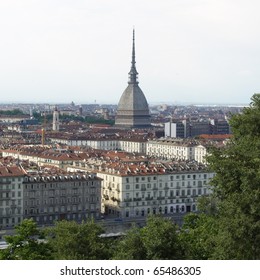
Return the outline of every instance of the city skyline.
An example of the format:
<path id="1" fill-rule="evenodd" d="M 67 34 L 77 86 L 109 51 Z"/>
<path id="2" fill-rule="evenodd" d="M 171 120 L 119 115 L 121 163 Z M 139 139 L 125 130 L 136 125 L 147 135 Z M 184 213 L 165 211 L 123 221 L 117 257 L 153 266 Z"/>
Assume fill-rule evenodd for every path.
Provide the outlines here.
<path id="1" fill-rule="evenodd" d="M 131 59 L 131 37 L 134 24 L 136 32 L 136 64 L 139 75 L 140 85 L 150 105 L 161 103 L 174 104 L 248 104 L 252 95 L 260 91 L 260 83 L 257 79 L 260 75 L 260 56 L 259 52 L 260 38 L 258 10 L 260 3 L 254 0 L 249 2 L 244 0 L 234 1 L 180 1 L 136 0 L 123 2 L 118 0 L 106 1 L 53 1 L 12 0 L 0 3 L 0 24 L 5 27 L 0 31 L 1 41 L 0 45 L 1 75 L 0 91 L 1 95 L 0 103 L 68 103 L 73 101 L 77 104 L 117 104 L 126 85 Z"/>

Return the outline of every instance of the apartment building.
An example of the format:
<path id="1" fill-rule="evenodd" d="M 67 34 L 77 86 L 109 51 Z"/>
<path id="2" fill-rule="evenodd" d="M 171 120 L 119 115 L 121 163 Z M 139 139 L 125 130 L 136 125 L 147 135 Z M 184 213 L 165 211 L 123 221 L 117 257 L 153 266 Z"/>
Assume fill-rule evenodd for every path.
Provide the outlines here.
<path id="1" fill-rule="evenodd" d="M 71 174 L 46 175 L 42 176 L 38 174 L 25 176 L 23 183 L 24 195 L 24 218 L 32 218 L 40 225 L 51 224 L 55 221 L 66 219 L 67 220 L 82 221 L 91 218 L 99 218 L 101 211 L 101 179 L 93 174 L 87 174 L 79 173 Z"/>
<path id="2" fill-rule="evenodd" d="M 73 137 L 75 138 L 70 137 L 66 138 L 64 136 L 60 137 L 50 138 L 52 143 L 56 143 L 65 144 L 69 146 L 84 146 L 100 150 L 121 150 L 126 151 L 132 153 L 146 153 L 146 142 L 148 142 L 144 139 L 123 139 L 111 137 L 110 139 L 106 137 L 106 139 L 99 138 L 93 139 L 88 139 L 80 137 Z"/>
<path id="3" fill-rule="evenodd" d="M 14 166 L 8 167 L 4 166 L 0 168 L 0 229 L 5 229 L 12 228 L 26 218 L 32 218 L 36 221 L 38 225 L 47 225 L 52 224 L 56 221 L 64 219 L 68 220 L 72 220 L 80 222 L 89 218 L 99 218 L 101 213 L 101 179 L 92 173 L 81 172 L 71 173 L 55 170 L 36 171 L 30 170 L 25 171 L 23 167 Z"/>
<path id="4" fill-rule="evenodd" d="M 200 144 L 199 141 L 178 139 L 167 138 L 165 139 L 155 140 L 147 142 L 147 153 L 146 151 L 147 156 L 164 159 L 187 160 L 194 160 L 200 163 L 206 164 L 205 156 L 207 155 L 207 149 L 208 145 Z"/>
<path id="5" fill-rule="evenodd" d="M 195 149 L 196 143 L 191 141 L 189 142 L 185 142 L 180 139 L 159 139 L 161 140 L 157 140 L 149 141 L 147 143 L 147 150 L 146 154 L 149 156 L 158 158 L 167 159 L 191 160 L 195 158 Z"/>
<path id="6" fill-rule="evenodd" d="M 26 173 L 20 168 L 15 166 L 9 167 L 1 166 L 0 169 L 0 229 L 9 228 L 14 226 L 18 224 L 22 221 L 23 217 L 23 179 Z"/>
<path id="7" fill-rule="evenodd" d="M 214 173 L 206 170 L 204 165 L 193 162 L 184 161 L 182 162 L 177 161 L 169 163 L 144 163 L 138 164 L 117 162 L 102 164 L 97 167 L 97 176 L 103 179 L 102 186 L 102 208 L 106 214 L 119 217 L 137 217 L 146 216 L 151 213 L 155 214 L 162 213 L 160 214 L 183 213 L 197 210 L 197 198 L 203 195 L 207 195 L 211 193 L 210 179 L 214 177 Z M 71 167 L 68 169 L 76 169 L 87 168 L 86 164 L 84 168 L 79 166 L 75 167 Z"/>
<path id="8" fill-rule="evenodd" d="M 41 147 L 31 146 L 32 147 L 28 146 L 26 147 L 15 148 L 9 149 L 3 149 L 2 152 L 2 157 L 6 157 L 10 156 L 20 160 L 27 160 L 31 162 L 33 162 L 40 166 L 49 165 L 55 166 L 59 168 L 66 168 L 66 166 L 71 165 L 76 161 L 80 161 L 84 159 L 83 154 L 77 153 L 79 154 L 67 152 L 57 152 L 53 150 L 50 148 L 42 149 Z"/>

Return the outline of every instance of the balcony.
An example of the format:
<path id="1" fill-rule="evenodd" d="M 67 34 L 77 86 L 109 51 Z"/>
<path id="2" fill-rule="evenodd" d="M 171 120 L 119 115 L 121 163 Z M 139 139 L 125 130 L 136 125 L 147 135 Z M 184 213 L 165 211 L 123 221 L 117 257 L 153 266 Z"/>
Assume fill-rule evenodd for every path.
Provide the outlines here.
<path id="1" fill-rule="evenodd" d="M 143 199 L 141 198 L 133 198 L 134 201 L 141 201 Z"/>
<path id="2" fill-rule="evenodd" d="M 153 197 L 146 197 L 145 200 L 148 201 L 153 200 Z"/>
<path id="3" fill-rule="evenodd" d="M 124 202 L 132 202 L 132 198 L 126 198 L 125 197 Z"/>

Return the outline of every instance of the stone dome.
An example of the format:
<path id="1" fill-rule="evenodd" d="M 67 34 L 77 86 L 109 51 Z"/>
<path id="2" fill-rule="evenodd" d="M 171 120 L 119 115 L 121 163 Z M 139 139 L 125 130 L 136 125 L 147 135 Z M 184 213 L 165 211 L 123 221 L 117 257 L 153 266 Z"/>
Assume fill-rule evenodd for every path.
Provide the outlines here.
<path id="1" fill-rule="evenodd" d="M 121 97 L 119 101 L 115 123 L 116 126 L 127 127 L 147 127 L 151 126 L 151 122 L 150 118 L 149 107 L 145 96 L 138 84 L 137 77 L 138 73 L 135 66 L 135 50 L 134 35 L 133 31 L 133 41 L 132 58 L 132 62 L 131 69 L 129 73 L 129 78 L 128 85 Z"/>
<path id="2" fill-rule="evenodd" d="M 118 111 L 130 111 L 134 110 L 139 111 L 143 111 L 149 114 L 149 109 L 147 101 L 144 94 L 138 84 L 129 84 L 128 86 L 123 93 L 119 101 L 118 106 Z"/>

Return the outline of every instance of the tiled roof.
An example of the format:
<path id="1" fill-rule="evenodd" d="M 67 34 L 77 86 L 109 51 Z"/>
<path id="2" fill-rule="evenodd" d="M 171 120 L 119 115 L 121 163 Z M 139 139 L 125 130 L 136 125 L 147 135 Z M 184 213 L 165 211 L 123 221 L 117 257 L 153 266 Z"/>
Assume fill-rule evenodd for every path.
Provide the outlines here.
<path id="1" fill-rule="evenodd" d="M 20 167 L 14 166 L 9 167 L 1 166 L 0 167 L 0 177 L 10 177 L 21 176 L 25 175 L 25 173 Z"/>

